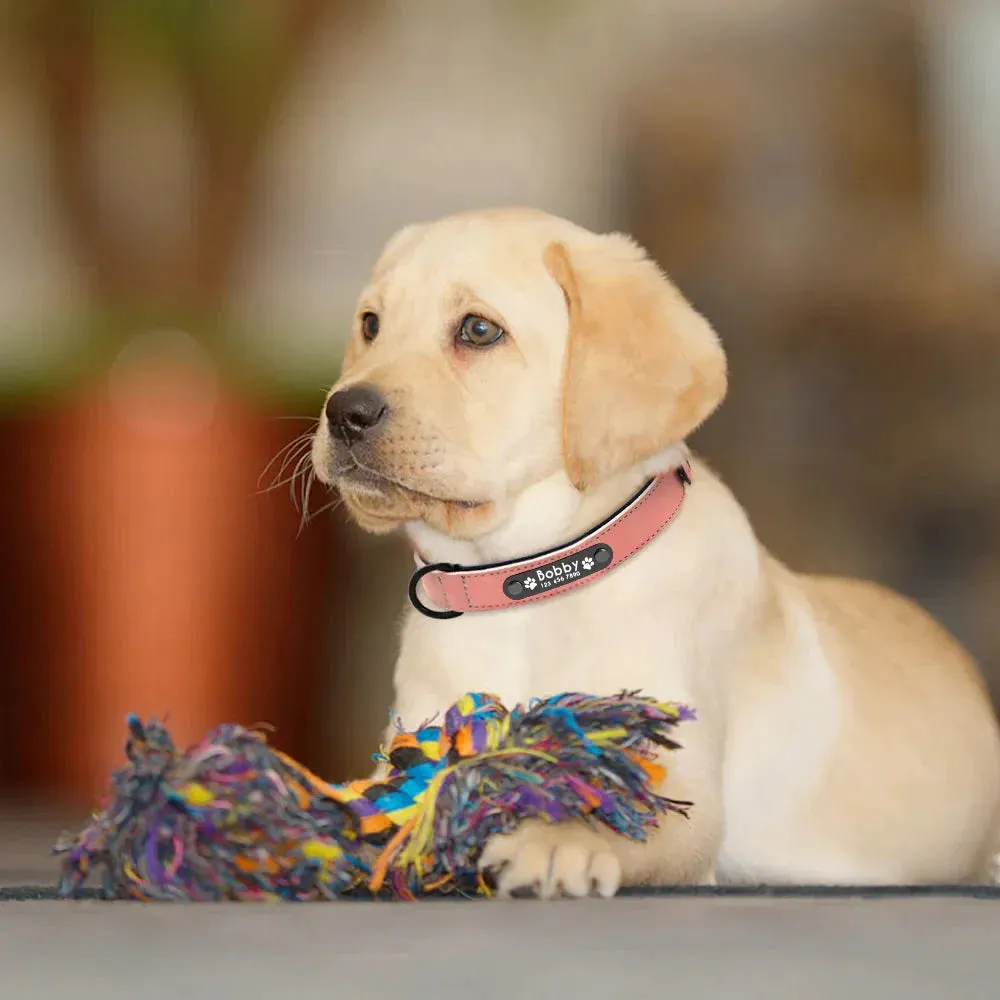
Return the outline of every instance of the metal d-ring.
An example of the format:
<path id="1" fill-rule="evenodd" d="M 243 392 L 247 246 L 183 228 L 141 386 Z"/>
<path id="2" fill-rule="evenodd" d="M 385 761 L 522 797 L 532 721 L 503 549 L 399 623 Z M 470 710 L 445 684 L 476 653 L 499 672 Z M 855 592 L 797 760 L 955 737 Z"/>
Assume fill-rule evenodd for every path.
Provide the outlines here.
<path id="1" fill-rule="evenodd" d="M 443 611 L 434 610 L 423 604 L 418 595 L 418 586 L 423 577 L 434 571 L 449 572 L 456 572 L 461 568 L 453 564 L 441 563 L 423 566 L 413 573 L 410 579 L 408 593 L 410 602 L 417 611 L 429 618 L 443 620 L 452 619 L 461 616 L 464 612 L 451 610 Z"/>

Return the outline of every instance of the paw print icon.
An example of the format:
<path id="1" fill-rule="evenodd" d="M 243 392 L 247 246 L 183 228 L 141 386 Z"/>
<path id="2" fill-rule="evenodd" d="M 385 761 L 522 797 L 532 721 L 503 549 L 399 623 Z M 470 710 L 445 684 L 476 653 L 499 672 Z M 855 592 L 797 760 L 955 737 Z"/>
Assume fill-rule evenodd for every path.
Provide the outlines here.
<path id="1" fill-rule="evenodd" d="M 587 571 L 591 570 L 594 566 L 594 560 L 590 557 L 584 557 L 581 561 L 581 567 Z"/>
<path id="2" fill-rule="evenodd" d="M 535 589 L 537 585 L 536 580 L 532 577 L 528 577 L 523 581 L 523 585 L 526 590 L 531 591 Z"/>

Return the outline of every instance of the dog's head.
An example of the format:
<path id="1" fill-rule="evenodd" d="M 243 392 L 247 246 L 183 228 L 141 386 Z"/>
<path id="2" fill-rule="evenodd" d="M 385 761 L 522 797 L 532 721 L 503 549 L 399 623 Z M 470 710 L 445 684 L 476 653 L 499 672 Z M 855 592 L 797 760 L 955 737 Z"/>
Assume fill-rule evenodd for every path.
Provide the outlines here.
<path id="1" fill-rule="evenodd" d="M 597 235 L 538 211 L 503 210 L 456 216 L 402 230 L 388 242 L 359 300 L 341 377 L 330 392 L 313 445 L 313 463 L 319 480 L 338 486 L 352 515 L 364 528 L 380 533 L 417 518 L 456 537 L 473 537 L 496 526 L 522 490 L 562 471 L 582 491 L 680 442 L 718 406 L 726 392 L 726 360 L 716 335 L 639 247 L 622 234 Z"/>

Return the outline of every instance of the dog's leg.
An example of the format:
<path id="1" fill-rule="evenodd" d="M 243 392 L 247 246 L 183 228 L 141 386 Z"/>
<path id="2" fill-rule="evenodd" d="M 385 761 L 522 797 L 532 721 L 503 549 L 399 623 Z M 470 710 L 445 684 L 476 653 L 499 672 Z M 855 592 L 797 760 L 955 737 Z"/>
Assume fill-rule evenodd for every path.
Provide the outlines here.
<path id="1" fill-rule="evenodd" d="M 480 868 L 493 872 L 499 896 L 533 895 L 539 898 L 598 896 L 611 897 L 623 886 L 653 886 L 691 884 L 714 884 L 716 858 L 722 835 L 721 797 L 717 782 L 693 780 L 690 758 L 685 769 L 673 768 L 667 783 L 671 797 L 695 801 L 688 817 L 668 813 L 645 842 L 635 842 L 611 831 L 580 822 L 553 824 L 538 820 L 526 821 L 510 834 L 493 837 L 487 844 L 480 861 Z M 688 788 L 697 788 L 697 793 L 684 794 Z"/>

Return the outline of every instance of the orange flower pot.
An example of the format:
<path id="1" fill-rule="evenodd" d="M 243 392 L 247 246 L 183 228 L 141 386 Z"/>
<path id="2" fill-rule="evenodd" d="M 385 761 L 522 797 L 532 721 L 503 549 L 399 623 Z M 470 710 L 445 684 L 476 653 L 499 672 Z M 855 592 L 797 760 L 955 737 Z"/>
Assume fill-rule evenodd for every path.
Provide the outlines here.
<path id="1" fill-rule="evenodd" d="M 65 409 L 47 416 L 35 435 L 44 452 L 27 477 L 31 500 L 25 511 L 44 532 L 45 585 L 35 591 L 33 614 L 46 634 L 34 646 L 47 651 L 21 683 L 24 724 L 15 744 L 23 758 L 21 771 L 34 786 L 65 801 L 90 802 L 106 785 L 110 771 L 122 763 L 126 713 L 166 717 L 177 742 L 188 743 L 221 721 L 274 723 L 281 746 L 319 769 L 325 768 L 322 707 L 331 700 L 335 675 L 324 649 L 334 605 L 327 570 L 334 552 L 334 521 L 320 518 L 298 538 L 298 517 L 284 491 L 260 495 L 257 478 L 294 426 L 257 412 L 229 394 L 215 397 L 207 418 L 200 387 L 173 373 L 152 394 L 165 415 L 160 425 L 122 406 L 104 386 L 94 388 Z"/>

